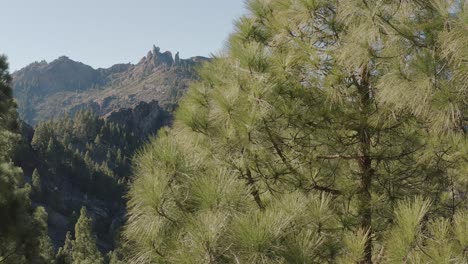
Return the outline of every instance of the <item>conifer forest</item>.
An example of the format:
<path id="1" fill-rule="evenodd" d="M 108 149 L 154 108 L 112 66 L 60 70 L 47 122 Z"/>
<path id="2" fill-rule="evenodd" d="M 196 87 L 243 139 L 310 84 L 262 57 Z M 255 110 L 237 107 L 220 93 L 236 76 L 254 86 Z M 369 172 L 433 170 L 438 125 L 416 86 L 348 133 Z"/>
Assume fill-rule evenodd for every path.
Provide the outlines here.
<path id="1" fill-rule="evenodd" d="M 0 264 L 308 264 L 319 263 L 394 264 L 468 264 L 468 0 L 247 0 L 244 15 L 237 18 L 223 48 L 209 57 L 198 56 L 184 59 L 155 47 L 136 64 L 118 64 L 106 69 L 96 69 L 65 57 L 49 62 L 36 62 L 13 73 L 9 68 L 10 54 L 0 55 Z"/>

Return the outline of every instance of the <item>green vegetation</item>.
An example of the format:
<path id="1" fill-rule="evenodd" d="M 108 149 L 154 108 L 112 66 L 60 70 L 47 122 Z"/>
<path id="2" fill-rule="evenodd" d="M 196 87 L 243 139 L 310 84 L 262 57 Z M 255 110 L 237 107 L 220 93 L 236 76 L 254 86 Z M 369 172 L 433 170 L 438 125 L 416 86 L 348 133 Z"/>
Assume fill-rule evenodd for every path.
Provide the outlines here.
<path id="1" fill-rule="evenodd" d="M 22 137 L 14 149 L 13 162 L 24 169 L 26 178 L 30 179 L 32 187 L 30 195 L 34 203 L 45 206 L 54 217 L 49 222 L 51 229 L 51 236 L 56 247 L 62 245 L 66 232 L 72 230 L 78 218 L 76 214 L 82 206 L 86 206 L 96 222 L 95 228 L 98 239 L 99 249 L 104 252 L 113 251 L 109 261 L 117 261 L 122 258 L 121 249 L 114 250 L 118 240 L 120 229 L 125 220 L 125 196 L 131 171 L 131 159 L 136 150 L 146 141 L 148 136 L 155 133 L 161 126 L 168 123 L 171 117 L 167 112 L 161 109 L 156 101 L 149 104 L 141 103 L 134 109 L 123 109 L 105 118 L 101 117 L 90 111 L 79 111 L 72 117 L 66 116 L 62 118 L 40 123 L 34 129 L 21 122 L 20 130 Z M 62 255 L 71 247 L 64 246 L 57 261 L 66 262 L 67 257 Z"/>
<path id="2" fill-rule="evenodd" d="M 40 263 L 54 263 L 48 260 L 52 260 L 50 239 L 47 235 L 47 214 L 43 208 L 39 207 L 34 210 L 31 205 L 29 195 L 31 187 L 22 181 L 21 169 L 13 166 L 11 159 L 13 147 L 19 139 L 17 119 L 16 121 L 17 116 L 10 86 L 11 79 L 8 72 L 8 65 L 4 56 L 0 56 L 0 262 L 13 264 Z"/>
<path id="3" fill-rule="evenodd" d="M 73 249 L 71 234 L 70 232 L 67 232 L 65 239 L 65 241 L 63 247 L 60 247 L 57 254 L 56 258 L 57 264 L 72 264 L 73 261 L 72 256 L 72 247 Z"/>
<path id="4" fill-rule="evenodd" d="M 130 174 L 130 159 L 137 146 L 142 143 L 133 135 L 126 133 L 123 128 L 113 123 L 104 121 L 91 112 L 80 111 L 72 118 L 66 117 L 62 119 L 40 123 L 36 128 L 31 144 L 32 148 L 39 158 L 37 166 L 40 174 L 46 176 L 48 185 L 61 186 L 64 181 L 70 181 L 74 186 L 78 186 L 81 191 L 104 200 L 118 201 L 122 197 L 125 180 Z"/>
<path id="5" fill-rule="evenodd" d="M 80 216 L 75 226 L 74 233 L 75 240 L 72 240 L 70 233 L 67 233 L 64 246 L 59 249 L 57 256 L 57 264 L 102 264 L 104 260 L 97 248 L 96 243 L 96 238 L 92 230 L 92 220 L 88 217 L 87 212 L 85 207 L 83 207 L 80 212 Z"/>
<path id="6" fill-rule="evenodd" d="M 79 211 L 82 206 L 88 207 L 97 222 L 96 227 L 96 232 L 104 250 L 113 249 L 114 241 L 124 221 L 125 205 L 124 197 L 127 187 L 128 178 L 131 174 L 131 159 L 137 147 L 143 144 L 144 140 L 136 136 L 126 128 L 101 118 L 91 112 L 80 111 L 71 118 L 67 117 L 51 121 L 40 123 L 35 127 L 34 135 L 30 141 L 23 144 L 30 146 L 18 148 L 15 163 L 23 165 L 25 171 L 32 171 L 31 182 L 32 187 L 31 196 L 34 202 L 43 205 L 57 216 L 50 223 L 54 229 L 55 245 L 63 243 L 59 237 L 64 237 L 66 232 L 72 230 L 77 218 L 74 214 Z"/>
<path id="7" fill-rule="evenodd" d="M 124 233 L 130 245 L 129 263 L 467 263 L 467 160 L 468 146 L 464 129 L 466 125 L 468 33 L 468 7 L 461 1 L 368 1 L 250 0 L 248 4 L 249 14 L 241 18 L 225 52 L 202 70 L 201 81 L 193 85 L 181 103 L 173 129 L 162 131 L 135 159 L 135 179 L 129 194 L 129 219 Z"/>
<path id="8" fill-rule="evenodd" d="M 183 60 L 156 47 L 136 65 L 124 64 L 97 70 L 63 57 L 51 63 L 36 63 L 16 74 L 21 114 L 32 123 L 60 114 L 68 114 L 60 118 L 39 123 L 33 128 L 18 120 L 5 56 L 0 58 L 0 264 L 42 264 L 251 263 L 256 264 L 285 263 L 468 263 L 468 118 L 468 4 L 464 1 L 448 0 L 410 1 L 314 0 L 248 0 L 248 14 L 239 19 L 224 51 L 195 73 L 194 66 L 207 59 L 199 57 Z M 147 143 L 147 137 L 173 120 L 170 113 L 190 80 L 198 79 L 183 97 L 171 128 L 164 128 Z M 98 108 L 96 113 L 82 110 L 88 103 Z M 120 103 L 137 107 L 115 112 Z M 157 102 L 137 103 L 149 99 L 163 99 L 162 106 Z M 128 220 L 121 233 L 125 212 Z"/>
<path id="9" fill-rule="evenodd" d="M 28 253 L 29 257 L 26 263 L 49 264 L 55 264 L 54 254 L 55 255 L 53 246 L 48 235 L 48 224 L 47 226 L 48 216 L 46 210 L 42 207 L 37 207 L 34 213 L 34 220 L 31 227 L 32 231 L 34 235 L 32 239 L 29 240 L 25 243 L 29 243 L 32 250 L 32 252 Z"/>
<path id="10" fill-rule="evenodd" d="M 75 227 L 75 241 L 73 241 L 72 255 L 73 263 L 80 264 L 98 264 L 103 263 L 103 259 L 96 246 L 96 239 L 94 235 L 91 230 L 91 219 L 87 217 L 86 209 L 82 207 L 80 214 L 80 218 L 79 218 Z"/>

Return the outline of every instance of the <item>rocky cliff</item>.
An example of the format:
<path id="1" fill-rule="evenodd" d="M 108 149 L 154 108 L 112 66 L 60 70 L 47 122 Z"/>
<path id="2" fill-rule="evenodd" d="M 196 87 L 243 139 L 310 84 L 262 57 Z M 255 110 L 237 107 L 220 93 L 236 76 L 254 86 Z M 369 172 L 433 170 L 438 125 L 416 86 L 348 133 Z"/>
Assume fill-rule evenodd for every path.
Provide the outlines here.
<path id="1" fill-rule="evenodd" d="M 61 246 L 66 232 L 72 230 L 76 214 L 82 206 L 86 206 L 95 223 L 99 247 L 104 253 L 113 249 L 115 236 L 124 219 L 125 211 L 124 195 L 127 178 L 133 151 L 138 148 L 152 135 L 156 134 L 161 127 L 170 125 L 173 111 L 179 99 L 187 89 L 190 82 L 197 79 L 196 68 L 209 59 L 202 57 L 196 57 L 181 59 L 179 53 L 161 52 L 159 48 L 154 46 L 137 64 L 117 64 L 105 69 L 97 69 L 63 56 L 49 63 L 44 61 L 34 63 L 13 74 L 13 82 L 14 94 L 18 103 L 20 116 L 27 122 L 21 124 L 22 139 L 15 152 L 14 162 L 23 169 L 26 180 L 30 183 L 33 170 L 37 169 L 41 172 L 42 196 L 32 196 L 34 205 L 44 205 L 49 215 L 49 232 L 55 247 Z M 122 163 L 124 167 L 112 165 L 117 147 L 109 145 L 111 141 L 128 143 L 126 137 L 116 136 L 101 140 L 93 134 L 88 141 L 81 142 L 82 134 L 88 126 L 94 131 L 94 123 L 79 122 L 75 119 L 57 119 L 63 116 L 71 116 L 83 109 L 90 110 L 100 117 L 96 124 L 108 124 L 103 134 L 108 134 L 108 127 L 132 139 L 132 150 L 122 149 Z M 106 199 L 102 197 L 105 190 L 85 189 L 79 177 L 90 174 L 92 179 L 102 178 L 109 182 L 106 189 L 115 190 L 116 199 Z M 47 155 L 37 142 L 52 142 L 59 147 L 50 153 L 59 153 L 56 160 Z M 50 130 L 51 141 L 46 137 L 40 140 L 42 134 Z M 70 133 L 64 135 L 62 127 L 71 126 Z M 39 122 L 56 119 L 47 125 L 43 124 L 36 126 Z M 75 168 L 82 171 L 75 172 L 67 166 L 71 165 Z M 104 172 L 108 173 L 106 177 L 99 176 Z M 111 162 L 106 161 L 108 155 Z M 125 176 L 120 179 L 116 175 Z"/>
<path id="2" fill-rule="evenodd" d="M 117 64 L 109 68 L 94 69 L 80 62 L 76 62 L 64 56 L 49 63 L 44 61 L 34 63 L 18 71 L 13 74 L 13 90 L 18 103 L 20 116 L 28 123 L 33 125 L 38 122 L 55 118 L 59 116 L 72 114 L 82 109 L 91 109 L 100 115 L 108 115 L 123 108 L 133 108 L 142 102 L 158 101 L 162 108 L 170 107 L 177 101 L 187 88 L 189 83 L 197 78 L 195 68 L 208 59 L 203 57 L 194 57 L 186 59 L 180 59 L 178 52 L 174 58 L 170 51 L 162 52 L 154 45 L 152 50 L 136 64 Z"/>
<path id="3" fill-rule="evenodd" d="M 172 113 L 161 107 L 157 101 L 152 101 L 148 103 L 142 101 L 134 108 L 128 108 L 113 112 L 104 117 L 108 121 L 117 124 L 125 129 L 129 133 L 133 133 L 138 138 L 143 141 L 147 139 L 150 136 L 155 134 L 161 127 L 170 125 L 172 118 Z"/>

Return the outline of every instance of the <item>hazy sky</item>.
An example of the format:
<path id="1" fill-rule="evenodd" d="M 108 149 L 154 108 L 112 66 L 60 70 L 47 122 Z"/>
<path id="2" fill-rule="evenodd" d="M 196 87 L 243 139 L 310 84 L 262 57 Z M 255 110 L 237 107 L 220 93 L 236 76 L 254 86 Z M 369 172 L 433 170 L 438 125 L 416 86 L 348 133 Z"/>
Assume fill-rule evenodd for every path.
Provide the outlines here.
<path id="1" fill-rule="evenodd" d="M 59 56 L 64 55 L 95 67 L 107 67 L 116 63 L 137 62 L 151 49 L 153 44 L 160 47 L 162 51 L 169 50 L 173 52 L 179 51 L 181 58 L 185 58 L 198 55 L 207 56 L 220 50 L 233 27 L 233 21 L 245 12 L 243 0 L 0 0 L 0 51 L 9 57 L 11 71 L 17 70 L 34 61 L 45 59 L 49 62 Z"/>

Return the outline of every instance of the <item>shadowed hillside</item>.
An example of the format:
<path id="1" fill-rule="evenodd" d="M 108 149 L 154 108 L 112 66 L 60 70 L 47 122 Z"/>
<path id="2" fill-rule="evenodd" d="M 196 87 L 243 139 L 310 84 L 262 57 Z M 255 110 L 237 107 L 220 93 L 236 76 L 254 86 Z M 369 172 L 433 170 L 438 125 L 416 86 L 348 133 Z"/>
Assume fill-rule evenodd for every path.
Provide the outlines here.
<path id="1" fill-rule="evenodd" d="M 81 207 L 85 206 L 94 220 L 98 246 L 104 252 L 112 250 L 126 211 L 124 198 L 131 170 L 131 161 L 134 154 L 147 140 L 150 135 L 154 135 L 161 127 L 170 125 L 175 107 L 191 82 L 197 79 L 196 71 L 198 66 L 209 59 L 202 57 L 180 59 L 178 52 L 174 57 L 170 51 L 161 53 L 158 47 L 154 48 L 136 64 L 118 64 L 106 69 L 96 69 L 63 56 L 51 62 L 35 62 L 13 74 L 13 91 L 18 104 L 18 111 L 23 121 L 20 126 L 22 141 L 17 145 L 13 159 L 16 165 L 23 169 L 26 180 L 33 185 L 32 204 L 45 207 L 49 217 L 48 221 L 49 233 L 53 245 L 57 248 L 63 245 L 67 232 L 72 231 Z"/>

